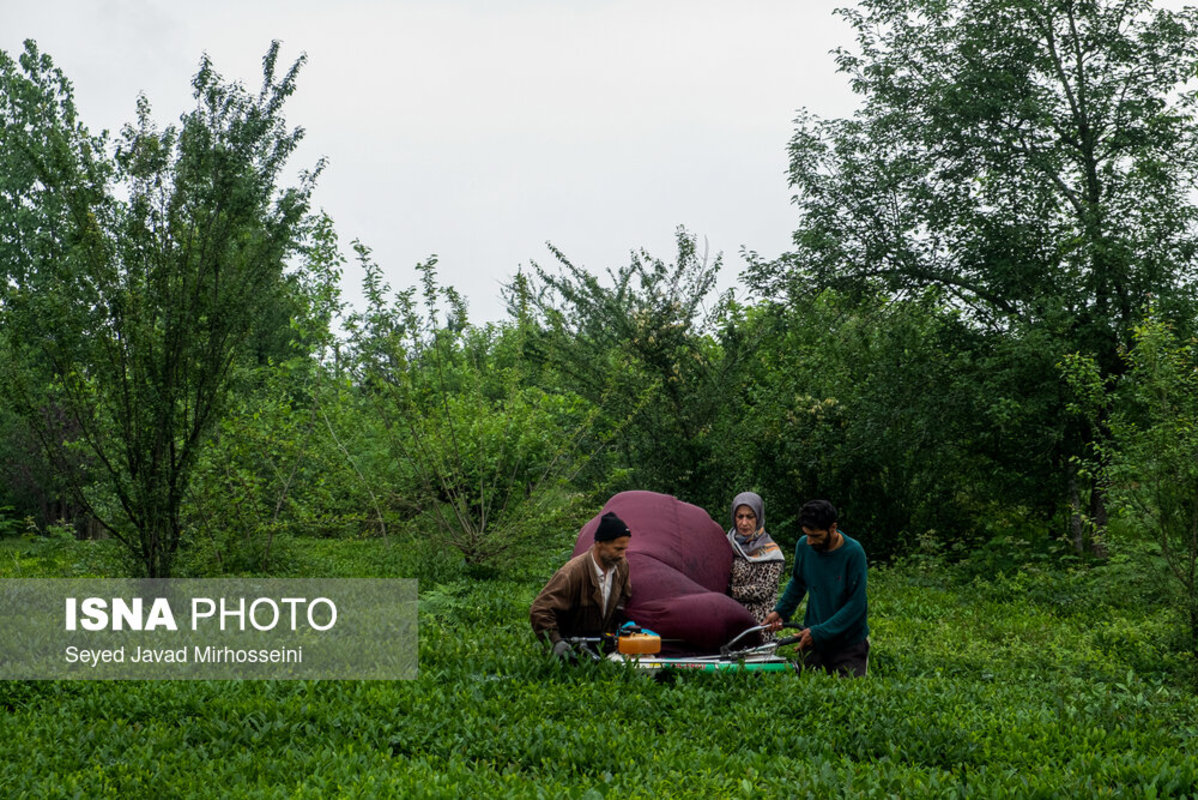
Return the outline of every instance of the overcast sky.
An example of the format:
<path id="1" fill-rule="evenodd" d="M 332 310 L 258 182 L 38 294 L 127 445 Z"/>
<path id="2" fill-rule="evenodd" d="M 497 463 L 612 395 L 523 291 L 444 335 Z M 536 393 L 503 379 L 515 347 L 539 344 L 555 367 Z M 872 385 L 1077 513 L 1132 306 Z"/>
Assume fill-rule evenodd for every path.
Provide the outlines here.
<path id="1" fill-rule="evenodd" d="M 672 261 L 674 229 L 682 225 L 725 257 L 724 286 L 734 285 L 743 266 L 742 246 L 768 257 L 786 250 L 795 221 L 786 179 L 786 148 L 795 114 L 803 106 L 824 117 L 849 115 L 857 104 L 828 50 L 852 43 L 851 30 L 832 11 L 851 2 L 818 0 L 350 0 L 211 0 L 201 3 L 131 0 L 0 0 L 0 48 L 15 55 L 31 37 L 72 79 L 82 119 L 95 133 L 133 120 L 137 94 L 145 92 L 161 125 L 174 121 L 191 106 L 189 81 L 205 51 L 223 76 L 258 87 L 262 57 L 273 38 L 283 41 L 281 63 L 309 56 L 287 111 L 288 123 L 306 128 L 305 142 L 291 164 L 300 169 L 328 157 L 315 202 L 332 216 L 346 250 L 354 237 L 370 246 L 393 287 L 416 283 L 415 263 L 437 253 L 443 279 L 467 296 L 475 323 L 503 318 L 498 287 L 532 260 L 550 266 L 547 240 L 594 273 L 625 264 L 635 248 Z M 344 295 L 355 303 L 360 275 L 348 269 Z"/>

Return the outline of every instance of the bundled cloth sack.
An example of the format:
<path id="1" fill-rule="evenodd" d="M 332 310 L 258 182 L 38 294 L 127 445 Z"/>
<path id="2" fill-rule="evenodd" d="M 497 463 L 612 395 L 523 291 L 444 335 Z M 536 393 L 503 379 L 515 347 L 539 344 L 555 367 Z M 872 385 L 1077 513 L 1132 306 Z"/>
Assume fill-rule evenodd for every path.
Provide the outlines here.
<path id="1" fill-rule="evenodd" d="M 630 567 L 632 597 L 625 610 L 631 620 L 658 633 L 663 639 L 663 655 L 717 653 L 722 645 L 758 623 L 751 614 L 725 593 L 729 583 L 733 556 L 724 530 L 703 509 L 668 495 L 644 491 L 630 491 L 615 495 L 580 531 L 573 554 L 578 555 L 591 548 L 602 514 L 614 511 L 628 526 L 632 535 L 626 556 Z M 760 640 L 747 636 L 737 647 L 754 645 Z"/>

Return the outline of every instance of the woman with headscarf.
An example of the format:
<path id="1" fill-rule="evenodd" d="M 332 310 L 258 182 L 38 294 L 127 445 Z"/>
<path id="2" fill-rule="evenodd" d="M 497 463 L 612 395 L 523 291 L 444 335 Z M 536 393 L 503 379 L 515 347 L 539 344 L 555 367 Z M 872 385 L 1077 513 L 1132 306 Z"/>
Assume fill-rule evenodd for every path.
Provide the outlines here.
<path id="1" fill-rule="evenodd" d="M 734 555 L 728 594 L 746 608 L 760 623 L 776 604 L 780 578 L 784 568 L 784 556 L 780 548 L 764 529 L 764 505 L 761 497 L 754 492 L 742 492 L 733 499 L 731 510 L 733 526 L 726 534 Z"/>

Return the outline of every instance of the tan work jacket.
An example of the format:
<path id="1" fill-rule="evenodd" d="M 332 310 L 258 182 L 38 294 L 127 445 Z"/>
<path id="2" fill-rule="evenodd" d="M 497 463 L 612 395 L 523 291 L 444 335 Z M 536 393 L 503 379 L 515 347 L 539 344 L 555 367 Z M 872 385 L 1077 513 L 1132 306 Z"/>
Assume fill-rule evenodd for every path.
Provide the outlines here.
<path id="1" fill-rule="evenodd" d="M 628 562 L 624 559 L 615 568 L 607 610 L 602 608 L 602 589 L 597 580 L 590 549 L 570 560 L 553 575 L 534 601 L 530 609 L 530 622 L 536 634 L 554 643 L 564 637 L 596 637 L 605 632 L 614 632 L 624 618 L 624 608 L 631 595 L 631 585 Z"/>

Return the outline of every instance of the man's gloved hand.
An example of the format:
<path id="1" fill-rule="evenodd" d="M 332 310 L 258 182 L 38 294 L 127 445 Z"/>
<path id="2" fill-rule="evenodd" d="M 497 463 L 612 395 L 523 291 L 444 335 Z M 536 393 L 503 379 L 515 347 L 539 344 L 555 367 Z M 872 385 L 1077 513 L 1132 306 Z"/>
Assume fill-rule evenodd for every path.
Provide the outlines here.
<path id="1" fill-rule="evenodd" d="M 552 652 L 554 656 L 562 660 L 572 660 L 576 657 L 572 645 L 564 640 L 560 640 L 553 645 Z"/>

